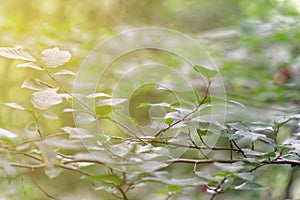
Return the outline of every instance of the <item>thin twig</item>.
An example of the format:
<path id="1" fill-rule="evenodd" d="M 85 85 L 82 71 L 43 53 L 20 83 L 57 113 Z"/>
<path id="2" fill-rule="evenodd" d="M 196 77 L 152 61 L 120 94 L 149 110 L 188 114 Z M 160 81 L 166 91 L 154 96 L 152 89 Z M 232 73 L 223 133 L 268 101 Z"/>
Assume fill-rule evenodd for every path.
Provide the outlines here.
<path id="1" fill-rule="evenodd" d="M 46 190 L 41 187 L 35 180 L 34 178 L 30 176 L 31 179 L 35 186 L 46 196 L 51 199 L 54 199 L 55 200 L 55 197 L 51 196 L 53 195 L 48 194 Z"/>
<path id="2" fill-rule="evenodd" d="M 224 177 L 221 181 L 216 187 L 213 191 L 216 192 L 211 196 L 210 200 L 213 200 L 216 196 L 218 194 L 222 192 L 221 187 L 221 186 L 227 179 L 227 177 Z"/>
<path id="3" fill-rule="evenodd" d="M 191 136 L 190 129 L 189 130 L 189 134 L 188 135 L 190 140 L 194 146 L 195 147 L 197 148 L 204 157 L 205 159 L 209 159 L 206 154 L 205 155 L 201 148 L 199 148 L 199 147 L 192 138 Z"/>
<path id="4" fill-rule="evenodd" d="M 201 102 L 198 103 L 194 110 L 187 114 L 181 119 L 171 124 L 167 127 L 163 129 L 162 129 L 155 134 L 155 137 L 157 137 L 161 136 L 162 133 L 168 130 L 181 122 L 182 122 L 192 115 L 196 113 L 199 109 L 201 105 L 203 105 L 206 100 L 207 100 L 209 92 L 209 89 L 211 82 L 210 80 L 209 83 L 206 89 L 204 97 L 201 101 Z"/>

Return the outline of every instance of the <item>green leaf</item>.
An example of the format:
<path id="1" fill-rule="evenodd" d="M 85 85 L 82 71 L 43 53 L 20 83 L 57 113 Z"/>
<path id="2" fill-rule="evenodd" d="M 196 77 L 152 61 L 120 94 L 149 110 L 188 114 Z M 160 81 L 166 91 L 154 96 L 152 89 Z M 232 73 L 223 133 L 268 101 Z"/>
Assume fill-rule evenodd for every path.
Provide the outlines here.
<path id="1" fill-rule="evenodd" d="M 174 121 L 173 118 L 167 118 L 166 120 L 165 118 L 165 123 L 169 125 L 171 125 L 173 122 Z"/>
<path id="2" fill-rule="evenodd" d="M 42 58 L 46 67 L 51 68 L 55 68 L 59 66 L 63 65 L 68 62 L 71 58 L 71 54 L 67 51 L 59 51 L 61 50 L 57 47 L 50 49 L 46 49 L 42 51 Z"/>
<path id="3" fill-rule="evenodd" d="M 208 132 L 208 130 L 204 130 L 198 129 L 197 130 L 198 135 L 202 136 L 206 136 Z"/>
<path id="4" fill-rule="evenodd" d="M 214 77 L 217 73 L 217 71 L 215 70 L 209 69 L 205 67 L 197 65 L 194 65 L 194 70 L 199 73 L 208 78 L 210 78 Z"/>
<path id="5" fill-rule="evenodd" d="M 276 152 L 272 151 L 272 152 L 267 153 L 261 156 L 258 157 L 263 158 L 265 157 L 268 158 L 272 158 L 276 157 Z"/>
<path id="6" fill-rule="evenodd" d="M 180 190 L 182 187 L 183 186 L 173 185 L 169 185 L 168 187 L 168 191 L 170 191 L 171 192 Z"/>
<path id="7" fill-rule="evenodd" d="M 159 190 L 155 192 L 155 194 L 162 195 L 166 195 L 170 192 L 167 190 Z"/>
<path id="8" fill-rule="evenodd" d="M 85 177 L 89 180 L 91 180 L 99 182 L 108 182 L 118 184 L 123 184 L 125 181 L 118 176 L 116 175 L 105 175 L 101 176 L 91 176 Z"/>
<path id="9" fill-rule="evenodd" d="M 0 47 L 0 56 L 7 58 L 21 60 L 29 61 L 33 62 L 37 62 L 35 61 L 37 60 L 28 53 L 19 48 L 6 48 L 2 47 L 1 49 Z"/>
<path id="10" fill-rule="evenodd" d="M 129 117 L 129 120 L 136 126 L 138 126 L 139 123 L 135 118 Z"/>
<path id="11" fill-rule="evenodd" d="M 295 120 L 296 118 L 296 120 L 300 119 L 300 114 L 294 114 L 290 115 L 284 116 L 278 119 L 275 124 L 275 128 L 279 128 L 281 127 L 291 120 Z"/>
<path id="12" fill-rule="evenodd" d="M 279 128 L 286 124 L 286 123 L 290 121 L 289 117 L 288 119 L 280 121 L 275 123 L 275 128 Z"/>
<path id="13" fill-rule="evenodd" d="M 181 189 L 183 188 L 182 186 L 174 185 L 169 185 L 167 190 L 160 190 L 155 192 L 155 194 L 163 194 L 165 195 L 171 193 L 169 192 L 176 193 Z"/>
<path id="14" fill-rule="evenodd" d="M 27 124 L 26 127 L 26 131 L 30 132 L 34 132 L 37 131 L 38 128 L 35 122 L 31 122 Z"/>
<path id="15" fill-rule="evenodd" d="M 104 106 L 99 106 L 95 107 L 95 111 L 96 115 L 104 117 L 102 116 L 105 116 L 111 112 L 112 112 L 112 106 L 108 105 L 102 105 Z"/>
<path id="16" fill-rule="evenodd" d="M 145 107 L 149 107 L 153 104 L 147 103 L 141 103 L 136 107 L 139 108 Z"/>
<path id="17" fill-rule="evenodd" d="M 280 151 L 283 151 L 288 149 L 288 147 L 287 146 L 277 145 L 276 144 L 275 148 Z"/>
<path id="18" fill-rule="evenodd" d="M 173 91 L 175 94 L 177 98 L 184 100 L 188 102 L 199 102 L 200 100 L 198 95 L 196 91 L 194 90 L 190 90 L 192 91 Z"/>

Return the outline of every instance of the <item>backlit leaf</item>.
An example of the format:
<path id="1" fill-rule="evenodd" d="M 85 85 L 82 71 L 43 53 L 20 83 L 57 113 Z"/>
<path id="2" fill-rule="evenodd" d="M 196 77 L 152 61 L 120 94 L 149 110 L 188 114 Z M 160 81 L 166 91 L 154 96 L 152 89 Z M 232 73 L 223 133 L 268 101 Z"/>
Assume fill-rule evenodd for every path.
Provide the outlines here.
<path id="1" fill-rule="evenodd" d="M 209 69 L 205 67 L 197 65 L 195 65 L 194 68 L 195 71 L 199 73 L 208 78 L 210 78 L 214 77 L 217 73 L 217 71 L 212 69 Z"/>
<path id="2" fill-rule="evenodd" d="M 57 94 L 55 89 L 46 89 L 48 90 L 44 90 L 33 93 L 32 97 L 32 101 L 31 101 L 34 107 L 41 110 L 50 108 L 51 106 L 59 104 L 63 102 L 63 99 L 61 95 Z"/>
<path id="3" fill-rule="evenodd" d="M 56 116 L 53 112 L 47 111 L 45 113 L 44 111 L 41 115 L 46 118 L 49 119 L 53 120 L 57 120 L 58 119 L 57 114 Z"/>
<path id="4" fill-rule="evenodd" d="M 9 138 L 7 139 L 12 139 L 17 137 L 17 135 L 7 130 L 0 128 L 0 137 Z"/>
<path id="5" fill-rule="evenodd" d="M 67 51 L 59 51 L 61 50 L 57 47 L 50 49 L 46 49 L 42 51 L 42 58 L 46 67 L 53 68 L 55 68 L 59 66 L 63 65 L 68 62 L 71 58 L 71 54 Z"/>
<path id="6" fill-rule="evenodd" d="M 110 99 L 102 100 L 98 102 L 98 106 L 102 106 L 107 105 L 112 106 L 116 106 L 123 103 L 127 101 L 127 99 L 120 99 L 116 98 L 114 99 Z"/>
<path id="7" fill-rule="evenodd" d="M 69 70 L 61 70 L 53 74 L 57 76 L 62 75 L 69 75 L 76 76 L 76 73 L 73 72 Z"/>
<path id="8" fill-rule="evenodd" d="M 96 115 L 101 116 L 105 116 L 111 112 L 112 112 L 112 106 L 108 105 L 102 105 L 104 106 L 99 106 L 95 107 L 95 111 Z"/>
<path id="9" fill-rule="evenodd" d="M 94 93 L 87 95 L 86 98 L 92 98 L 105 97 L 110 98 L 111 96 L 105 93 Z"/>
<path id="10" fill-rule="evenodd" d="M 54 167 L 46 167 L 45 170 L 45 174 L 51 179 L 55 178 L 55 177 L 59 176 L 62 171 L 62 169 Z"/>
<path id="11" fill-rule="evenodd" d="M 117 184 L 120 184 L 125 183 L 123 182 L 125 181 L 116 175 L 105 175 L 101 176 L 88 176 L 87 179 L 90 180 L 101 182 L 109 182 Z"/>
<path id="12" fill-rule="evenodd" d="M 85 113 L 81 113 L 77 115 L 76 118 L 76 123 L 81 124 L 86 124 L 96 121 L 96 118 L 92 115 Z"/>
<path id="13" fill-rule="evenodd" d="M 69 134 L 69 138 L 90 138 L 94 136 L 85 129 L 83 128 L 75 128 L 68 126 L 66 126 L 62 128 L 62 130 Z"/>
<path id="14" fill-rule="evenodd" d="M 169 165 L 168 164 L 163 162 L 155 161 L 145 161 L 147 162 L 143 162 L 140 166 L 140 168 L 146 172 L 152 172 L 165 167 Z"/>
<path id="15" fill-rule="evenodd" d="M 30 68 L 41 71 L 44 70 L 44 69 L 37 65 L 31 62 L 27 62 L 29 63 L 18 64 L 17 67 L 20 68 Z"/>
<path id="16" fill-rule="evenodd" d="M 24 110 L 26 109 L 22 106 L 16 103 L 12 102 L 13 103 L 7 103 L 3 104 L 3 105 L 16 109 L 20 110 Z"/>
<path id="17" fill-rule="evenodd" d="M 7 58 L 14 59 L 23 60 L 27 61 L 36 62 L 36 59 L 33 57 L 28 53 L 19 48 L 7 48 L 3 47 L 1 48 L 0 49 L 0 56 Z"/>
<path id="18" fill-rule="evenodd" d="M 43 159 L 44 163 L 48 166 L 46 167 L 54 167 L 54 166 L 56 162 L 56 152 L 45 142 L 41 142 L 37 143 L 37 144 L 41 152 Z"/>

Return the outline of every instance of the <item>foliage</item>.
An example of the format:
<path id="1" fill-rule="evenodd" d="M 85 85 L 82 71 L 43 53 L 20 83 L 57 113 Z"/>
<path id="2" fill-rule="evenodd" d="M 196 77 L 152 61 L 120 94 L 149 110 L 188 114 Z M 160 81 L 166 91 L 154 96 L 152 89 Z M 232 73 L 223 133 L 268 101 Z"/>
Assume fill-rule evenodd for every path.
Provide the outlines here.
<path id="1" fill-rule="evenodd" d="M 23 168 L 33 171 L 43 169 L 46 175 L 51 179 L 57 179 L 65 169 L 79 174 L 85 180 L 92 183 L 96 190 L 102 190 L 120 199 L 134 199 L 134 191 L 155 183 L 161 184 L 161 188 L 154 193 L 162 196 L 178 198 L 190 189 L 205 191 L 211 195 L 210 199 L 214 199 L 217 195 L 234 190 L 245 191 L 243 190 L 257 191 L 266 190 L 265 186 L 256 183 L 254 172 L 265 166 L 274 165 L 289 165 L 293 167 L 300 165 L 299 157 L 300 149 L 298 135 L 294 134 L 285 140 L 279 140 L 282 129 L 294 121 L 300 121 L 300 114 L 291 114 L 273 117 L 264 121 L 240 122 L 229 122 L 225 124 L 205 119 L 201 113 L 212 105 L 211 99 L 216 97 L 209 93 L 213 76 L 218 72 L 198 65 L 194 65 L 195 72 L 206 78 L 207 83 L 204 96 L 200 97 L 198 92 L 191 91 L 195 98 L 187 97 L 192 93 L 184 93 L 174 102 L 142 103 L 137 107 L 163 107 L 166 111 L 164 116 L 152 118 L 152 124 L 153 134 L 144 135 L 137 119 L 124 115 L 125 123 L 116 120 L 113 115 L 122 115 L 123 106 L 129 99 L 113 97 L 103 90 L 89 95 L 75 94 L 65 88 L 56 77 L 77 75 L 73 72 L 59 68 L 70 60 L 71 56 L 68 51 L 62 51 L 56 47 L 42 51 L 42 62 L 22 49 L 8 48 L 0 48 L 0 55 L 7 58 L 31 61 L 17 66 L 40 71 L 48 77 L 43 81 L 36 79 L 23 81 L 22 87 L 32 90 L 31 106 L 21 105 L 17 102 L 10 102 L 1 104 L 11 109 L 31 114 L 32 123 L 26 127 L 26 131 L 36 134 L 31 138 L 24 140 L 11 131 L 0 128 L 1 149 L 3 157 L 1 169 L 5 177 L 13 177 L 24 171 L 15 170 L 15 168 Z M 77 127 L 68 126 L 60 127 L 61 131 L 57 133 L 51 133 L 43 128 L 44 120 L 54 121 L 59 117 L 53 112 L 60 103 L 66 108 L 60 109 L 62 113 L 76 113 Z M 89 125 L 96 121 L 102 125 L 103 120 L 110 122 L 120 129 L 118 135 L 96 134 L 89 131 Z M 182 166 L 179 164 L 190 165 L 189 172 L 182 177 L 176 177 L 172 172 L 172 168 L 176 166 Z M 47 191 L 40 189 L 47 196 L 53 199 L 57 198 Z M 96 102 L 93 107 L 86 103 L 90 98 Z M 218 99 L 232 106 L 235 102 Z M 214 141 L 220 137 L 220 142 L 211 144 L 211 137 Z M 68 150 L 66 145 L 78 144 Z M 76 110 L 76 104 L 85 109 L 81 110 Z"/>
<path id="2" fill-rule="evenodd" d="M 299 2 L 295 0 L 255 0 L 251 1 L 221 0 L 150 0 L 109 0 L 97 1 L 19 0 L 1 2 L 0 13 L 0 46 L 14 48 L 0 48 L 0 71 L 1 77 L 0 94 L 0 199 L 181 199 L 297 199 L 299 195 L 298 187 L 299 181 L 299 76 L 300 72 L 299 63 Z M 137 50 L 110 63 L 112 67 L 103 74 L 105 84 L 101 84 L 93 91 L 86 92 L 92 76 L 85 77 L 87 82 L 74 85 L 81 75 L 76 70 L 96 44 L 121 31 L 150 26 L 169 28 L 189 35 L 206 48 L 219 67 L 220 73 L 204 63 L 195 62 L 187 68 L 185 62 L 178 61 L 175 56 L 164 54 L 154 49 L 143 51 Z M 157 72 L 158 80 L 172 80 L 171 70 L 175 69 L 188 83 L 194 86 L 192 90 L 178 91 L 169 88 L 183 85 L 183 81 L 175 78 L 168 88 L 155 82 L 136 88 L 137 83 Z M 119 76 L 129 66 L 144 63 L 164 63 L 170 69 L 167 74 L 157 68 L 144 69 L 142 76 L 137 75 Z M 116 51 L 126 49 L 126 45 L 115 43 L 115 49 L 106 50 L 90 66 L 88 75 L 94 75 L 100 65 L 101 59 L 105 60 Z M 223 79 L 227 98 L 218 96 L 215 89 L 222 84 L 217 79 L 220 75 Z M 171 45 L 177 41 L 157 37 L 155 41 Z M 186 48 L 185 53 L 192 57 L 197 54 L 198 49 Z M 125 84 L 121 83 L 115 94 L 114 87 L 120 78 L 128 80 Z"/>

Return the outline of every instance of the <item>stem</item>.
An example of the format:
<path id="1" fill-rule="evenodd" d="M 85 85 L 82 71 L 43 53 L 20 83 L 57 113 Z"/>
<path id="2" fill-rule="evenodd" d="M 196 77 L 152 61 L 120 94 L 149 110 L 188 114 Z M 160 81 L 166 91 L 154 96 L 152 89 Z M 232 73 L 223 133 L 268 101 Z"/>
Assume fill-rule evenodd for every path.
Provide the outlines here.
<path id="1" fill-rule="evenodd" d="M 209 83 L 206 89 L 204 97 L 201 101 L 202 102 L 199 102 L 194 110 L 187 114 L 181 119 L 171 124 L 167 127 L 159 131 L 155 134 L 155 137 L 157 137 L 161 136 L 162 133 L 168 130 L 181 122 L 185 120 L 189 117 L 194 114 L 199 110 L 200 106 L 204 104 L 205 100 L 208 98 L 210 83 L 211 85 L 211 81 L 209 81 Z"/>
<path id="2" fill-rule="evenodd" d="M 211 196 L 210 200 L 213 200 L 216 196 L 218 194 L 222 192 L 223 191 L 219 189 L 221 189 L 221 185 L 227 180 L 227 177 L 224 177 L 214 190 L 216 192 Z"/>

